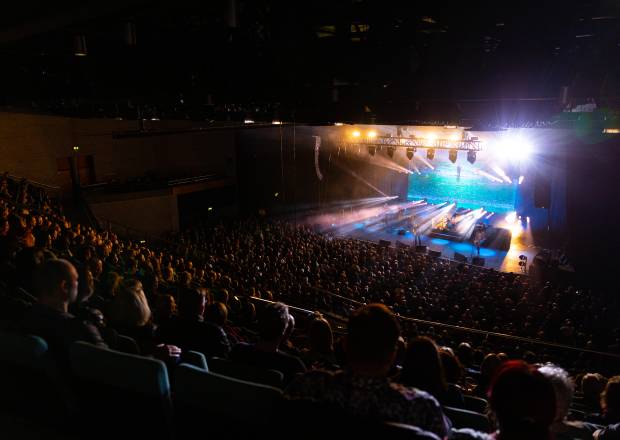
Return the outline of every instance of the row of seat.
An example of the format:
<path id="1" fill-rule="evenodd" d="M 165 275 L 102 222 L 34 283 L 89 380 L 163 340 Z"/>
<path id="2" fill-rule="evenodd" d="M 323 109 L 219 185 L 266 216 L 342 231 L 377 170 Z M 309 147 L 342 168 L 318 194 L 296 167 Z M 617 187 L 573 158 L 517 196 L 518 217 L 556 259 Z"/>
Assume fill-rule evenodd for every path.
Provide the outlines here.
<path id="1" fill-rule="evenodd" d="M 193 438 L 198 434 L 213 435 L 220 434 L 235 437 L 259 436 L 308 438 L 318 430 L 345 433 L 390 432 L 392 438 L 437 439 L 434 435 L 413 427 L 392 424 L 352 421 L 340 416 L 340 426 L 313 423 L 314 413 L 307 413 L 305 407 L 298 407 L 298 403 L 285 400 L 281 389 L 274 387 L 228 377 L 209 370 L 206 359 L 199 353 L 193 353 L 174 369 L 174 373 L 169 377 L 166 365 L 159 360 L 97 347 L 83 342 L 74 343 L 70 352 L 70 366 L 60 366 L 50 359 L 46 342 L 39 337 L 0 332 L 0 385 L 4 391 L 0 396 L 0 405 L 3 410 L 27 415 L 36 422 L 52 426 L 69 434 L 99 438 L 127 438 L 146 437 L 154 439 Z"/>

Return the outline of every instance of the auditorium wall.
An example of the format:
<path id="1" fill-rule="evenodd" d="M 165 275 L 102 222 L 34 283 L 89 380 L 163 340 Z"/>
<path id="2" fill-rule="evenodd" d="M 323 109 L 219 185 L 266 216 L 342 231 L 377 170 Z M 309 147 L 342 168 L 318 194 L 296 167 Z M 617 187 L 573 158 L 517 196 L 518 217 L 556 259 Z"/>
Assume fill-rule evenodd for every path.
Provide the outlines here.
<path id="1" fill-rule="evenodd" d="M 188 130 L 204 124 L 187 121 L 144 121 L 147 136 L 118 136 L 123 133 L 137 130 L 137 121 L 106 119 L 85 119 L 4 112 L 0 112 L 0 146 L 1 168 L 13 174 L 51 185 L 66 186 L 69 175 L 61 170 L 61 162 L 74 154 L 73 147 L 79 146 L 79 156 L 92 156 L 95 179 L 99 182 L 114 179 L 124 180 L 150 173 L 165 175 L 187 176 L 205 174 L 218 174 L 226 176 L 235 176 L 235 162 L 234 134 L 233 130 L 191 132 L 153 135 L 156 130 Z"/>

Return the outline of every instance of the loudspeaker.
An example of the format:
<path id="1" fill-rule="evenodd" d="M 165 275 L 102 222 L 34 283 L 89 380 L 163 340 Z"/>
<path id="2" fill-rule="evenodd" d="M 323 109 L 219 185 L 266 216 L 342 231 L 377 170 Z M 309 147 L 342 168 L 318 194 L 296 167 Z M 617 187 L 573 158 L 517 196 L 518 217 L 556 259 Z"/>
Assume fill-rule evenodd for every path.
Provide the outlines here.
<path id="1" fill-rule="evenodd" d="M 429 250 L 428 253 L 431 257 L 437 258 L 441 256 L 441 252 L 439 251 Z"/>
<path id="2" fill-rule="evenodd" d="M 473 256 L 472 263 L 474 265 L 483 267 L 485 264 L 485 259 L 481 257 L 476 257 L 478 256 L 474 257 Z"/>
<path id="3" fill-rule="evenodd" d="M 419 245 L 415 247 L 415 251 L 418 253 L 426 253 L 427 251 L 427 247 L 424 245 Z"/>
<path id="4" fill-rule="evenodd" d="M 454 260 L 460 262 L 466 263 L 468 262 L 468 258 L 464 255 L 457 252 L 455 252 L 454 255 Z"/>
<path id="5" fill-rule="evenodd" d="M 536 208 L 549 208 L 551 203 L 551 185 L 550 178 L 539 171 L 535 176 L 534 187 L 534 204 Z"/>
<path id="6" fill-rule="evenodd" d="M 406 230 L 404 229 L 399 229 L 398 231 L 398 235 L 403 236 L 406 234 Z"/>
<path id="7" fill-rule="evenodd" d="M 383 247 L 389 247 L 391 245 L 391 241 L 383 240 L 379 240 L 379 242 L 378 244 Z"/>

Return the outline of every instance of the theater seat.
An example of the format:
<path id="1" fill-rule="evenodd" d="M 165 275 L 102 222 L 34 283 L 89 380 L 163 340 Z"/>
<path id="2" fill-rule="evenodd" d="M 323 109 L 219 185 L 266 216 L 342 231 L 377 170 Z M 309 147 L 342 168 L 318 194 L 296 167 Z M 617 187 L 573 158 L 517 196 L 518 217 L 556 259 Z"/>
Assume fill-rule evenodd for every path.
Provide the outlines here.
<path id="1" fill-rule="evenodd" d="M 136 438 L 170 439 L 172 435 L 172 412 L 169 380 L 165 364 L 158 360 L 102 348 L 83 342 L 77 342 L 72 346 L 70 354 L 76 389 L 83 409 L 81 413 L 82 428 L 90 436 L 109 439 L 117 437 Z"/>
<path id="2" fill-rule="evenodd" d="M 210 371 L 230 377 L 238 379 L 275 387 L 282 389 L 284 378 L 283 373 L 270 369 L 265 369 L 228 360 L 219 358 L 211 358 L 208 362 Z"/>
<path id="3" fill-rule="evenodd" d="M 486 412 L 488 404 L 486 400 L 475 396 L 464 395 L 464 409 L 482 414 Z"/>
<path id="4" fill-rule="evenodd" d="M 491 424 L 488 418 L 484 415 L 476 412 L 463 409 L 444 407 L 444 412 L 451 420 L 454 428 L 471 428 L 475 430 L 487 433 L 491 431 Z"/>
<path id="5" fill-rule="evenodd" d="M 244 438 L 249 437 L 262 438 L 269 433 L 272 422 L 277 425 L 279 419 L 275 417 L 275 411 L 282 397 L 282 391 L 276 388 L 228 377 L 185 364 L 181 364 L 176 369 L 174 379 L 174 398 L 177 433 L 179 438 L 186 438 L 191 435 L 195 437 L 200 433 L 210 437 L 222 436 L 222 438 Z"/>
<path id="6" fill-rule="evenodd" d="M 38 421 L 48 424 L 55 424 L 60 420 L 64 420 L 72 414 L 73 406 L 72 397 L 67 385 L 62 376 L 57 364 L 48 354 L 48 345 L 43 339 L 37 336 L 0 332 L 0 409 L 25 417 L 34 421 Z"/>

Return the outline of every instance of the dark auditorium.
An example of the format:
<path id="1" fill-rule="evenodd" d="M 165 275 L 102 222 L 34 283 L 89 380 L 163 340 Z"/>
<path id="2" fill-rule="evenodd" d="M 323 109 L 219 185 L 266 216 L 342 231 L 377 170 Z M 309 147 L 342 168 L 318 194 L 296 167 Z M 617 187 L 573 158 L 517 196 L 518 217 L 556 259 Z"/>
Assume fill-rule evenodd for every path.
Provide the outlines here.
<path id="1" fill-rule="evenodd" d="M 620 2 L 608 0 L 491 1 L 469 2 L 346 0 L 26 0 L 4 4 L 0 20 L 0 373 L 0 438 L 30 440 L 361 439 L 402 440 L 620 440 L 620 172 L 620 20 Z"/>

